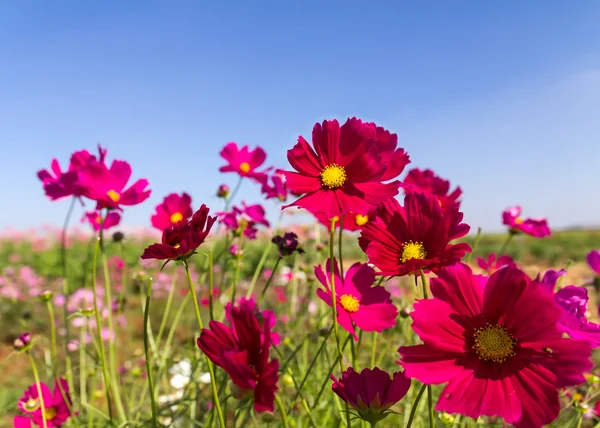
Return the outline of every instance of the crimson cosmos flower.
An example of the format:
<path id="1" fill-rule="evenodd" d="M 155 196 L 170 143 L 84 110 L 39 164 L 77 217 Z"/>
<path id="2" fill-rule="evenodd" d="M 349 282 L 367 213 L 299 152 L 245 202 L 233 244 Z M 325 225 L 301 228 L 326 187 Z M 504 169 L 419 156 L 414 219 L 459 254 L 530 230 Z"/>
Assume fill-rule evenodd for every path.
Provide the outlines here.
<path id="1" fill-rule="evenodd" d="M 447 209 L 459 204 L 458 198 L 462 195 L 462 191 L 459 186 L 450 193 L 450 182 L 438 176 L 430 169 L 421 170 L 417 168 L 414 168 L 409 171 L 402 184 L 405 194 L 412 193 L 423 193 L 437 197 L 439 203 L 442 208 Z"/>
<path id="2" fill-rule="evenodd" d="M 191 196 L 185 192 L 180 195 L 175 193 L 171 193 L 164 198 L 162 203 L 156 206 L 156 212 L 151 218 L 151 225 L 161 231 L 172 225 L 190 218 L 193 213 Z"/>
<path id="3" fill-rule="evenodd" d="M 384 418 L 389 414 L 389 408 L 401 400 L 409 390 L 412 381 L 402 372 L 395 372 L 392 377 L 386 372 L 376 367 L 372 369 L 363 369 L 359 374 L 351 367 L 342 373 L 342 377 L 338 380 L 335 376 L 331 375 L 333 381 L 332 390 L 353 408 L 363 420 L 375 424 Z"/>
<path id="4" fill-rule="evenodd" d="M 279 361 L 275 359 L 269 361 L 269 352 L 272 342 L 269 322 L 260 322 L 257 318 L 257 309 L 251 305 L 243 304 L 239 307 L 230 307 L 231 327 L 217 321 L 210 321 L 209 325 L 210 329 L 203 329 L 200 336 L 197 340 L 197 345 L 209 358 L 216 365 L 220 366 L 230 377 L 232 381 L 240 390 L 241 396 L 254 398 L 254 410 L 258 412 L 274 412 L 274 402 L 278 379 Z"/>
<path id="5" fill-rule="evenodd" d="M 481 257 L 477 257 L 476 261 L 479 267 L 484 270 L 488 274 L 492 274 L 497 270 L 505 266 L 511 266 L 515 267 L 517 266 L 512 257 L 505 255 L 501 256 L 497 258 L 495 253 L 489 253 L 487 260 Z"/>
<path id="6" fill-rule="evenodd" d="M 306 194 L 294 202 L 283 207 L 297 206 L 313 213 L 323 211 L 328 218 L 352 213 L 365 215 L 383 201 L 392 197 L 398 193 L 399 182 L 382 183 L 387 166 L 382 158 L 377 141 L 377 128 L 372 124 L 367 124 L 356 118 L 347 120 L 341 129 L 337 120 L 325 121 L 321 124 L 317 123 L 313 129 L 312 138 L 314 150 L 302 136 L 298 137 L 298 142 L 288 153 L 288 161 L 297 172 L 284 171 L 287 187 L 294 194 Z"/>
<path id="7" fill-rule="evenodd" d="M 473 274 L 469 266 L 459 263 L 453 266 L 441 269 L 437 278 L 431 279 L 432 299 L 418 300 L 411 315 L 413 322 L 412 327 L 424 344 L 398 348 L 402 357 L 399 362 L 408 376 L 427 384 L 447 384 L 441 394 L 435 410 L 451 413 L 459 413 L 475 419 L 483 415 L 501 417 L 517 427 L 542 427 L 556 418 L 560 410 L 558 390 L 564 387 L 577 385 L 585 381 L 583 374 L 594 366 L 589 359 L 591 351 L 589 342 L 563 338 L 560 326 L 561 310 L 555 302 L 553 295 L 516 267 L 504 267 L 488 277 Z"/>
<path id="8" fill-rule="evenodd" d="M 47 385 L 43 383 L 40 384 L 43 399 L 44 403 L 45 415 L 48 428 L 59 427 L 71 416 L 68 405 L 71 403 L 68 384 L 65 379 L 60 378 L 60 389 L 58 382 L 55 381 L 53 394 Z M 29 415 L 31 417 L 21 416 L 14 417 L 14 426 L 18 428 L 31 427 L 32 420 L 39 427 L 43 426 L 43 421 L 41 404 L 38 393 L 37 385 L 33 383 L 24 393 L 18 402 L 18 406 L 21 411 Z"/>
<path id="9" fill-rule="evenodd" d="M 358 244 L 368 256 L 370 262 L 380 270 L 380 274 L 387 276 L 400 276 L 418 273 L 421 269 L 434 271 L 458 261 L 472 249 L 467 243 L 449 244 L 449 242 L 467 234 L 471 227 L 461 222 L 464 213 L 458 211 L 458 204 L 446 210 L 441 208 L 436 198 L 420 193 L 408 193 L 404 199 L 404 207 L 396 199 L 390 199 L 381 205 L 374 220 L 368 222 L 362 229 Z"/>
<path id="10" fill-rule="evenodd" d="M 146 248 L 141 256 L 142 259 L 177 260 L 183 260 L 188 258 L 195 253 L 195 250 L 204 242 L 217 218 L 209 216 L 209 209 L 204 203 L 193 215 L 191 219 L 179 222 L 163 230 L 161 243 L 153 244 Z"/>

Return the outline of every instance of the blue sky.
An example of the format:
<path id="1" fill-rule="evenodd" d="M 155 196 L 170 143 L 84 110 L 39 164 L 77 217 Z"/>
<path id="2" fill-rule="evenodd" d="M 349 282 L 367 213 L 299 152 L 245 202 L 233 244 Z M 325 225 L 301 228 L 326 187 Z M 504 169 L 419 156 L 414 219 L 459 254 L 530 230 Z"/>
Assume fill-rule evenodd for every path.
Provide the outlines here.
<path id="1" fill-rule="evenodd" d="M 35 174 L 57 156 L 65 165 L 71 152 L 82 148 L 93 149 L 99 141 L 108 148 L 110 158 L 126 159 L 133 165 L 134 177 L 148 177 L 154 192 L 150 200 L 125 212 L 124 223 L 136 226 L 147 225 L 154 205 L 170 192 L 189 191 L 197 204 L 205 202 L 218 211 L 222 204 L 213 195 L 220 182 L 235 184 L 235 176 L 218 174 L 220 148 L 229 141 L 265 147 L 269 164 L 287 168 L 286 153 L 299 135 L 309 136 L 315 121 L 353 116 L 376 122 L 398 134 L 400 143 L 410 154 L 413 167 L 430 168 L 464 190 L 463 209 L 472 229 L 501 230 L 500 212 L 509 205 L 522 204 L 525 216 L 548 216 L 551 226 L 600 225 L 597 173 L 600 155 L 600 1 L 411 2 L 305 1 L 204 2 L 200 1 L 52 2 L 23 0 L 0 5 L 0 98 L 1 195 L 0 228 L 62 223 L 68 202 L 47 202 Z M 241 190 L 245 201 L 259 201 L 258 188 L 247 182 Z M 276 205 L 267 203 L 272 216 L 276 216 Z"/>

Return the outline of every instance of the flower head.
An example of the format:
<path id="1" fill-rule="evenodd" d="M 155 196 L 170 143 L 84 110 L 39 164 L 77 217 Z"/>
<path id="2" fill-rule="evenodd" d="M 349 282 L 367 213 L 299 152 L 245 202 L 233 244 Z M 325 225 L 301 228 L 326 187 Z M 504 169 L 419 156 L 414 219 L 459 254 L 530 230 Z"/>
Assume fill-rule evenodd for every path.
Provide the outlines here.
<path id="1" fill-rule="evenodd" d="M 511 256 L 504 255 L 497 258 L 494 253 L 489 253 L 487 260 L 481 257 L 477 257 L 476 261 L 477 261 L 479 267 L 484 270 L 487 274 L 491 274 L 503 267 L 507 266 L 516 267 L 516 263 L 514 261 Z"/>
<path id="2" fill-rule="evenodd" d="M 549 227 L 548 227 L 546 218 L 530 218 L 524 219 L 520 217 L 522 209 L 520 206 L 514 206 L 505 210 L 502 214 L 503 224 L 509 227 L 510 233 L 519 233 L 521 232 L 536 237 L 544 237 L 552 235 Z"/>
<path id="3" fill-rule="evenodd" d="M 27 351 L 30 347 L 31 345 L 31 341 L 32 337 L 30 333 L 27 332 L 22 334 L 17 338 L 15 339 L 13 343 L 13 347 L 16 351 L 23 352 Z"/>
<path id="4" fill-rule="evenodd" d="M 81 220 L 82 222 L 87 221 L 91 225 L 93 230 L 97 232 L 101 230 L 106 230 L 113 227 L 118 225 L 120 223 L 121 217 L 119 213 L 115 212 L 109 212 L 104 219 L 102 216 L 102 213 L 98 211 L 90 211 L 85 213 Z"/>
<path id="5" fill-rule="evenodd" d="M 269 323 L 259 321 L 255 310 L 247 305 L 230 308 L 231 327 L 216 321 L 210 321 L 209 325 L 210 329 L 203 329 L 200 336 L 197 340 L 197 345 L 210 359 L 213 363 L 224 369 L 229 376 L 241 395 L 254 397 L 254 408 L 256 412 L 274 411 L 274 401 L 277 388 L 279 363 L 277 359 L 269 360 L 269 351 L 271 344 L 271 335 Z"/>
<path id="6" fill-rule="evenodd" d="M 285 202 L 287 199 L 288 192 L 286 184 L 285 179 L 284 171 L 280 169 L 276 169 L 272 175 L 266 177 L 262 185 L 261 192 L 265 195 L 266 199 L 276 198 L 282 202 Z M 272 184 L 269 184 L 269 178 L 270 180 Z"/>
<path id="7" fill-rule="evenodd" d="M 224 199 L 228 197 L 230 190 L 229 186 L 225 184 L 221 184 L 218 189 L 217 192 L 217 196 L 220 198 L 224 198 Z"/>
<path id="8" fill-rule="evenodd" d="M 359 374 L 351 367 L 342 373 L 342 377 L 338 380 L 331 374 L 333 382 L 332 389 L 339 397 L 350 405 L 359 415 L 364 420 L 374 424 L 386 417 L 390 407 L 400 401 L 406 394 L 410 388 L 411 380 L 401 372 L 396 372 L 391 376 L 386 372 L 378 368 L 362 370 Z"/>
<path id="9" fill-rule="evenodd" d="M 45 383 L 40 384 L 45 411 L 44 413 L 48 428 L 59 427 L 70 417 L 69 405 L 71 402 L 68 384 L 65 379 L 60 378 L 59 383 L 55 381 L 53 394 Z M 21 397 L 18 403 L 19 409 L 23 412 L 30 415 L 33 422 L 39 426 L 43 425 L 42 407 L 38 392 L 37 385 L 34 384 L 25 390 L 23 397 Z M 22 417 L 21 424 L 27 418 Z"/>
<path id="10" fill-rule="evenodd" d="M 402 173 L 404 169 L 410 162 L 409 156 L 403 148 L 397 148 L 398 140 L 397 134 L 393 134 L 381 127 L 380 127 L 373 123 L 367 123 L 367 125 L 374 126 L 376 129 L 376 139 L 375 144 L 377 147 L 381 161 L 385 166 L 385 171 L 381 179 L 383 181 L 387 181 L 396 178 Z"/>
<path id="11" fill-rule="evenodd" d="M 587 254 L 586 259 L 588 264 L 593 271 L 598 275 L 600 275 L 600 250 L 592 250 Z"/>
<path id="12" fill-rule="evenodd" d="M 342 280 L 337 262 L 334 258 L 334 274 L 337 308 L 337 322 L 358 341 L 358 337 L 355 332 L 355 325 L 364 331 L 373 332 L 379 332 L 395 326 L 398 313 L 396 306 L 392 303 L 389 292 L 382 286 L 372 287 L 375 278 L 375 274 L 372 268 L 366 264 L 356 263 L 350 267 Z M 331 277 L 330 258 L 326 262 L 326 276 L 321 266 L 315 266 L 314 273 L 325 289 L 317 288 L 317 295 L 331 307 L 332 299 L 330 284 Z"/>
<path id="13" fill-rule="evenodd" d="M 298 237 L 295 233 L 291 232 L 287 232 L 282 236 L 278 235 L 272 238 L 272 242 L 278 247 L 280 257 L 288 256 L 296 252 L 301 253 L 299 254 L 305 253 L 303 249 L 299 247 Z"/>
<path id="14" fill-rule="evenodd" d="M 284 207 L 295 206 L 305 209 L 313 213 L 323 211 L 328 218 L 351 213 L 366 214 L 371 211 L 381 202 L 398 194 L 399 181 L 383 184 L 387 166 L 379 152 L 377 141 L 377 130 L 374 124 L 367 124 L 356 118 L 347 120 L 341 129 L 337 120 L 325 121 L 321 124 L 317 123 L 314 127 L 312 136 L 313 148 L 303 137 L 299 137 L 298 142 L 288 153 L 288 159 L 291 165 L 297 172 L 284 171 L 287 186 L 294 194 L 306 194 L 291 204 Z"/>
<path id="15" fill-rule="evenodd" d="M 219 171 L 224 172 L 234 172 L 240 175 L 240 177 L 248 177 L 262 184 L 266 179 L 266 173 L 255 170 L 262 165 L 266 158 L 266 153 L 261 147 L 257 146 L 255 150 L 250 150 L 248 145 L 244 145 L 240 150 L 235 142 L 230 142 L 221 150 L 220 154 L 228 163 L 227 165 L 220 167 Z"/>
<path id="16" fill-rule="evenodd" d="M 450 244 L 449 242 L 467 234 L 470 228 L 467 224 L 461 223 L 463 216 L 456 205 L 445 210 L 440 206 L 436 198 L 420 193 L 408 193 L 404 199 L 404 207 L 393 198 L 381 205 L 374 220 L 368 222 L 362 229 L 358 244 L 368 256 L 370 262 L 380 269 L 380 274 L 387 276 L 399 276 L 418 273 L 421 269 L 435 271 L 442 267 L 458 262 L 466 252 L 471 251 L 471 247 L 467 243 Z"/>
<path id="17" fill-rule="evenodd" d="M 458 200 L 462 193 L 460 186 L 450 192 L 450 182 L 438 176 L 430 169 L 421 170 L 417 168 L 414 168 L 409 171 L 402 184 L 405 194 L 412 193 L 424 193 L 436 197 L 440 206 L 445 209 L 451 208 L 460 203 Z"/>
<path id="18" fill-rule="evenodd" d="M 441 394 L 436 407 L 439 412 L 458 413 L 474 418 L 484 415 L 502 417 L 509 423 L 519 427 L 540 427 L 549 423 L 558 416 L 560 408 L 558 389 L 579 384 L 585 381 L 583 373 L 593 367 L 590 360 L 591 350 L 588 342 L 563 338 L 558 323 L 562 313 L 550 293 L 517 268 L 505 267 L 492 274 L 489 278 L 473 274 L 469 266 L 458 263 L 440 270 L 437 278 L 431 279 L 432 299 L 418 301 L 412 314 L 412 328 L 425 344 L 398 348 L 402 358 L 398 363 L 404 367 L 406 375 L 427 384 L 447 384 Z"/>
<path id="19" fill-rule="evenodd" d="M 241 207 L 237 206 L 234 206 L 232 211 L 228 212 L 220 212 L 216 213 L 219 218 L 220 222 L 224 224 L 227 230 L 231 230 L 238 235 L 244 234 L 243 235 L 252 240 L 256 239 L 258 230 L 256 228 L 258 224 L 261 224 L 268 227 L 270 223 L 266 218 L 264 208 L 259 204 L 248 205 L 243 201 Z"/>
<path id="20" fill-rule="evenodd" d="M 109 169 L 105 163 L 92 159 L 85 164 L 79 171 L 79 184 L 85 188 L 85 196 L 97 202 L 96 209 L 98 210 L 106 208 L 122 210 L 121 205 L 127 206 L 136 205 L 146 200 L 150 195 L 151 191 L 147 190 L 148 182 L 146 179 L 137 180 L 133 185 L 125 188 L 131 176 L 131 166 L 127 162 L 119 160 L 114 160 Z"/>
<path id="21" fill-rule="evenodd" d="M 161 204 L 157 205 L 155 214 L 151 218 L 152 226 L 162 231 L 172 225 L 189 219 L 193 215 L 191 195 L 184 193 L 180 194 L 172 193 L 164 198 Z"/>
<path id="22" fill-rule="evenodd" d="M 204 203 L 193 215 L 191 219 L 179 222 L 163 230 L 161 243 L 152 244 L 145 249 L 141 257 L 143 259 L 176 260 L 183 260 L 189 258 L 195 251 L 205 240 L 217 218 L 208 215 L 210 210 Z"/>
<path id="23" fill-rule="evenodd" d="M 272 310 L 260 310 L 257 305 L 256 301 L 252 299 L 248 299 L 243 297 L 237 302 L 238 308 L 245 310 L 253 311 L 262 328 L 265 323 L 270 332 L 269 337 L 272 344 L 276 346 L 280 344 L 281 340 L 279 334 L 272 331 L 277 321 L 275 314 Z M 226 304 L 225 311 L 227 321 L 231 323 L 231 314 L 233 306 L 230 302 Z M 235 327 L 232 323 L 232 329 L 235 330 Z"/>

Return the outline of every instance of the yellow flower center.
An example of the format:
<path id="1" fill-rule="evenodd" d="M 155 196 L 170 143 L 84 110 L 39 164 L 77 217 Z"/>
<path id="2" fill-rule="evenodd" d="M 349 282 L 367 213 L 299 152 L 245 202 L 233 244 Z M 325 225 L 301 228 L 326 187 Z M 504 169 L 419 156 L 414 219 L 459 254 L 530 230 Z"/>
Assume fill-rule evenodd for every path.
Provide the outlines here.
<path id="1" fill-rule="evenodd" d="M 353 313 L 358 311 L 359 307 L 359 301 L 353 296 L 349 294 L 345 294 L 341 296 L 340 301 L 341 306 L 348 312 Z"/>
<path id="2" fill-rule="evenodd" d="M 504 362 L 509 358 L 515 356 L 514 348 L 516 344 L 516 339 L 502 326 L 498 324 L 492 325 L 488 323 L 485 327 L 476 329 L 474 335 L 474 343 L 473 348 L 480 358 L 485 361 L 491 361 L 500 363 Z"/>
<path id="3" fill-rule="evenodd" d="M 183 219 L 183 217 L 182 213 L 178 212 L 174 212 L 176 213 L 171 214 L 170 219 L 171 223 L 177 223 Z"/>
<path id="4" fill-rule="evenodd" d="M 334 163 L 329 165 L 320 173 L 322 185 L 331 189 L 337 188 L 343 186 L 347 179 L 347 176 L 344 167 L 343 167 Z"/>
<path id="5" fill-rule="evenodd" d="M 173 245 L 173 248 L 177 249 L 180 248 L 180 244 L 177 244 Z"/>
<path id="6" fill-rule="evenodd" d="M 517 217 L 517 219 L 516 217 L 514 221 L 515 223 L 515 224 L 519 225 L 523 223 L 524 221 L 521 217 Z"/>
<path id="7" fill-rule="evenodd" d="M 250 171 L 250 167 L 249 163 L 245 162 L 242 162 L 239 167 L 240 171 L 244 173 L 248 173 Z"/>
<path id="8" fill-rule="evenodd" d="M 24 404 L 25 409 L 29 412 L 33 412 L 37 410 L 38 409 L 40 405 L 39 401 L 33 398 L 29 398 Z"/>
<path id="9" fill-rule="evenodd" d="M 55 408 L 53 407 L 48 407 L 50 408 L 45 408 L 45 412 L 44 412 L 46 420 L 51 420 L 55 418 L 57 414 L 57 412 Z"/>
<path id="10" fill-rule="evenodd" d="M 101 224 L 102 220 L 101 215 L 97 215 L 99 216 L 96 216 L 95 221 L 97 224 Z"/>
<path id="11" fill-rule="evenodd" d="M 424 248 L 422 243 L 409 241 L 403 245 L 401 260 L 402 263 L 406 263 L 408 260 L 417 259 L 424 259 L 427 254 Z"/>
<path id="12" fill-rule="evenodd" d="M 106 195 L 114 202 L 118 202 L 120 199 L 120 194 L 117 192 L 111 189 L 112 190 L 107 191 Z"/>
<path id="13" fill-rule="evenodd" d="M 360 214 L 356 215 L 355 220 L 356 225 L 361 226 L 365 225 L 368 222 L 369 218 L 367 215 L 363 215 Z"/>

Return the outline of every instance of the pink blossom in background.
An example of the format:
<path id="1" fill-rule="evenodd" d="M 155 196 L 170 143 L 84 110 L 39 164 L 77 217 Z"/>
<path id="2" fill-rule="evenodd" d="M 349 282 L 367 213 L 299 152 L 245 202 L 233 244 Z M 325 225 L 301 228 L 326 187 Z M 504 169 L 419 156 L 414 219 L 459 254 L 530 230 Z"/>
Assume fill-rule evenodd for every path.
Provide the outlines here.
<path id="1" fill-rule="evenodd" d="M 496 258 L 496 254 L 490 253 L 488 256 L 487 260 L 481 257 L 477 257 L 476 260 L 479 267 L 485 271 L 488 275 L 493 273 L 499 269 L 506 266 L 516 267 L 516 264 L 512 258 L 512 257 L 505 255 Z"/>
<path id="2" fill-rule="evenodd" d="M 174 224 L 187 220 L 193 215 L 192 204 L 192 200 L 190 195 L 184 192 L 180 195 L 176 193 L 172 193 L 168 195 L 163 199 L 162 203 L 157 206 L 155 210 L 155 214 L 151 216 L 151 222 L 152 226 L 161 231 L 169 227 Z"/>
<path id="3" fill-rule="evenodd" d="M 287 187 L 285 183 L 285 178 L 284 171 L 280 169 L 276 169 L 274 173 L 266 178 L 262 186 L 261 191 L 265 196 L 266 199 L 270 199 L 275 198 L 282 202 L 286 202 L 288 193 Z"/>
<path id="4" fill-rule="evenodd" d="M 253 240 L 257 238 L 258 229 L 255 227 L 258 225 L 262 225 L 268 227 L 270 224 L 266 218 L 264 208 L 259 204 L 248 205 L 243 201 L 240 206 L 234 206 L 232 211 L 228 212 L 220 212 L 216 213 L 221 223 L 224 224 L 227 230 L 231 230 L 238 233 L 242 233 L 242 231 L 247 238 Z"/>
<path id="5" fill-rule="evenodd" d="M 597 275 L 600 275 L 600 250 L 592 250 L 587 254 L 586 259 L 589 266 Z"/>
<path id="6" fill-rule="evenodd" d="M 219 172 L 235 172 L 241 177 L 247 177 L 252 179 L 261 184 L 267 179 L 266 170 L 262 172 L 256 170 L 263 164 L 266 158 L 266 153 L 261 147 L 257 146 L 255 150 L 250 150 L 248 145 L 243 146 L 240 150 L 235 142 L 230 142 L 220 151 L 220 156 L 229 163 L 219 168 Z"/>
<path id="7" fill-rule="evenodd" d="M 107 230 L 119 224 L 121 219 L 120 213 L 114 212 L 109 212 L 104 221 L 101 213 L 97 211 L 90 211 L 85 213 L 81 220 L 82 222 L 86 222 L 92 226 L 92 228 L 95 232 L 99 232 L 101 230 Z"/>
<path id="8" fill-rule="evenodd" d="M 514 206 L 506 209 L 502 214 L 503 224 L 509 227 L 509 230 L 513 233 L 521 232 L 536 237 L 545 237 L 551 235 L 551 231 L 548 226 L 546 218 L 529 218 L 523 219 L 521 216 L 522 208 L 519 206 Z"/>
<path id="9" fill-rule="evenodd" d="M 439 205 L 444 209 L 450 209 L 460 204 L 459 198 L 463 192 L 459 186 L 450 193 L 450 182 L 436 175 L 432 170 L 428 169 L 423 170 L 414 168 L 409 171 L 402 184 L 405 194 L 414 193 L 424 193 L 430 196 L 437 198 Z"/>

